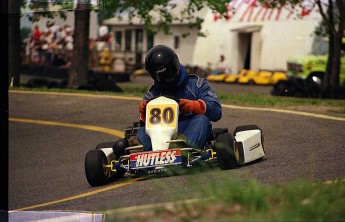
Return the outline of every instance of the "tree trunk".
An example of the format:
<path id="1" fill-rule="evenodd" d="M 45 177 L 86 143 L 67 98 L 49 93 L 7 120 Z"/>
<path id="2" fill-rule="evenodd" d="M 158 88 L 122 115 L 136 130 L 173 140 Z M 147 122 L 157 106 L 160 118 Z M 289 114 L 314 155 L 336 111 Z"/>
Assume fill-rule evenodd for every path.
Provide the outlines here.
<path id="1" fill-rule="evenodd" d="M 20 1 L 15 0 L 11 0 L 7 3 L 9 3 L 9 9 L 8 32 L 9 43 L 8 48 L 8 65 L 9 69 L 8 76 L 9 84 L 12 80 L 13 82 L 13 86 L 19 86 L 20 84 L 20 72 L 21 60 L 20 53 L 21 49 L 20 26 Z"/>
<path id="2" fill-rule="evenodd" d="M 68 86 L 72 88 L 76 88 L 83 85 L 87 85 L 88 73 L 89 69 L 88 66 L 88 62 L 89 50 L 88 52 L 89 44 L 89 29 L 90 9 L 89 4 L 81 3 L 79 0 L 75 11 L 75 16 L 74 39 L 74 45 L 72 57 L 72 63 L 69 71 Z"/>
<path id="3" fill-rule="evenodd" d="M 339 85 L 339 79 L 341 59 L 341 52 L 342 36 L 336 35 L 334 36 L 333 45 L 333 54 L 331 58 L 329 59 L 331 60 L 330 62 L 329 79 L 329 85 L 332 90 L 332 91 L 338 87 Z"/>
<path id="4" fill-rule="evenodd" d="M 327 11 L 329 22 L 328 28 L 329 38 L 329 51 L 326 72 L 322 85 L 322 89 L 325 94 L 331 95 L 336 92 L 336 91 L 339 86 L 340 81 L 339 74 L 340 76 L 341 55 L 341 51 L 342 41 L 344 26 L 344 20 L 340 18 L 339 24 L 336 25 L 334 19 L 334 10 L 333 1 L 329 0 L 328 13 Z M 342 13 L 341 9 L 339 13 Z M 344 15 L 339 14 L 343 17 Z M 340 5 L 337 6 L 340 7 Z"/>

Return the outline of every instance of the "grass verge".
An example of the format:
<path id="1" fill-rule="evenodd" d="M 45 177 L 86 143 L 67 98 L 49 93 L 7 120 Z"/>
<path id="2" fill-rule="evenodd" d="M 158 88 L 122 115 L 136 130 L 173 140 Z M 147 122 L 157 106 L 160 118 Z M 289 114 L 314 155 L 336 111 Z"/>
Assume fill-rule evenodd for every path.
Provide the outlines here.
<path id="1" fill-rule="evenodd" d="M 344 113 L 345 115 L 345 101 L 343 100 L 322 99 L 308 98 L 280 97 L 278 97 L 269 95 L 265 96 L 261 95 L 245 94 L 234 95 L 218 94 L 220 101 L 228 104 L 241 105 L 255 106 L 272 107 L 297 107 L 301 106 L 318 107 L 322 107 L 337 108 L 333 112 Z M 70 89 L 58 89 L 54 88 L 50 89 L 46 88 L 29 88 L 21 87 L 17 88 L 15 87 L 10 89 L 16 90 L 27 91 L 57 92 L 70 93 L 92 94 L 101 95 L 125 95 L 141 97 L 148 91 L 148 87 L 142 86 L 123 86 L 122 88 L 124 92 L 122 93 L 108 92 L 93 91 Z"/>
<path id="2" fill-rule="evenodd" d="M 204 196 L 212 198 L 201 199 L 197 201 L 189 202 L 187 201 L 183 202 L 169 203 L 156 207 L 148 209 L 134 210 L 129 213 L 119 213 L 107 215 L 106 221 L 111 221 L 115 219 L 118 221 L 151 221 L 154 217 L 154 221 L 259 221 L 345 221 L 345 182 L 340 180 L 328 183 L 317 181 L 302 180 L 285 184 L 265 185 L 261 185 L 253 180 L 238 182 L 234 182 L 229 180 L 225 180 L 217 184 L 211 183 L 208 189 L 202 191 Z"/>
<path id="3" fill-rule="evenodd" d="M 219 99 L 224 102 L 234 104 L 241 105 L 246 104 L 244 105 L 263 106 L 285 107 L 292 106 L 320 106 L 337 107 L 341 107 L 345 109 L 345 101 L 343 100 L 322 99 L 312 98 L 306 98 L 284 97 L 280 97 L 268 95 L 267 96 L 259 95 L 239 94 L 241 95 L 228 95 L 220 94 Z"/>

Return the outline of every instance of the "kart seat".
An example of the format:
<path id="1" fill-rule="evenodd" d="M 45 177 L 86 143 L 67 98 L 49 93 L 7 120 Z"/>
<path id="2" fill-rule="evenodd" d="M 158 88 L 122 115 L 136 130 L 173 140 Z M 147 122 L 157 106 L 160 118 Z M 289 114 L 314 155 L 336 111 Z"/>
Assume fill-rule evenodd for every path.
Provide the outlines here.
<path id="1" fill-rule="evenodd" d="M 218 135 L 225 134 L 223 133 L 228 133 L 228 128 L 213 128 L 213 135 L 214 139 L 216 139 Z"/>

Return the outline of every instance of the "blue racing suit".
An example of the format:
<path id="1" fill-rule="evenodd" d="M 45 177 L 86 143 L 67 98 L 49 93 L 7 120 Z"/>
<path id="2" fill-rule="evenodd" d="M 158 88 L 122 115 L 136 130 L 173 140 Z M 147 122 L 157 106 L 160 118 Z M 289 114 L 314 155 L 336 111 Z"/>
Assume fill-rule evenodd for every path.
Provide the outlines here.
<path id="1" fill-rule="evenodd" d="M 148 100 L 155 97 L 164 96 L 172 96 L 180 99 L 182 98 L 192 100 L 196 100 L 200 99 L 204 101 L 206 105 L 206 111 L 204 115 L 198 115 L 191 113 L 184 114 L 180 113 L 178 124 L 178 133 L 185 135 L 188 139 L 188 145 L 191 147 L 202 149 L 210 136 L 212 135 L 212 126 L 210 121 L 218 121 L 222 115 L 222 108 L 220 103 L 216 94 L 210 85 L 206 80 L 195 75 L 188 75 L 184 66 L 180 65 L 180 70 L 176 86 L 172 87 L 167 87 L 160 85 L 156 80 L 142 100 Z M 138 139 L 144 146 L 145 151 L 150 151 L 152 148 L 150 137 L 145 132 L 145 127 L 140 127 L 136 135 Z"/>

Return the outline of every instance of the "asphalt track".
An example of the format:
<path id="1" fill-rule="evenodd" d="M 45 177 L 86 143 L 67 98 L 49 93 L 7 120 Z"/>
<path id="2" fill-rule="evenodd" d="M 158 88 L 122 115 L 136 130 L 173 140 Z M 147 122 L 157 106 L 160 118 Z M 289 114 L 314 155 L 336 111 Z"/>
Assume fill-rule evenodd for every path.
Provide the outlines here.
<path id="1" fill-rule="evenodd" d="M 326 181 L 345 178 L 345 127 L 345 118 L 339 118 L 301 113 L 293 113 L 282 110 L 254 109 L 223 104 L 223 117 L 221 121 L 214 123 L 214 127 L 227 127 L 232 131 L 237 125 L 256 124 L 262 128 L 265 136 L 266 157 L 263 161 L 233 170 L 223 171 L 217 168 L 203 170 L 199 173 L 159 178 L 134 178 L 129 176 L 101 187 L 93 188 L 87 183 L 84 172 L 84 159 L 87 151 L 94 148 L 98 143 L 115 140 L 122 136 L 123 129 L 137 118 L 138 98 L 39 93 L 26 93 L 11 91 L 9 97 L 9 210 L 32 210 L 93 211 L 102 212 L 113 209 L 204 197 L 203 188 L 212 182 L 216 184 L 226 178 L 235 181 L 253 178 L 264 184 L 286 182 L 303 178 Z"/>

